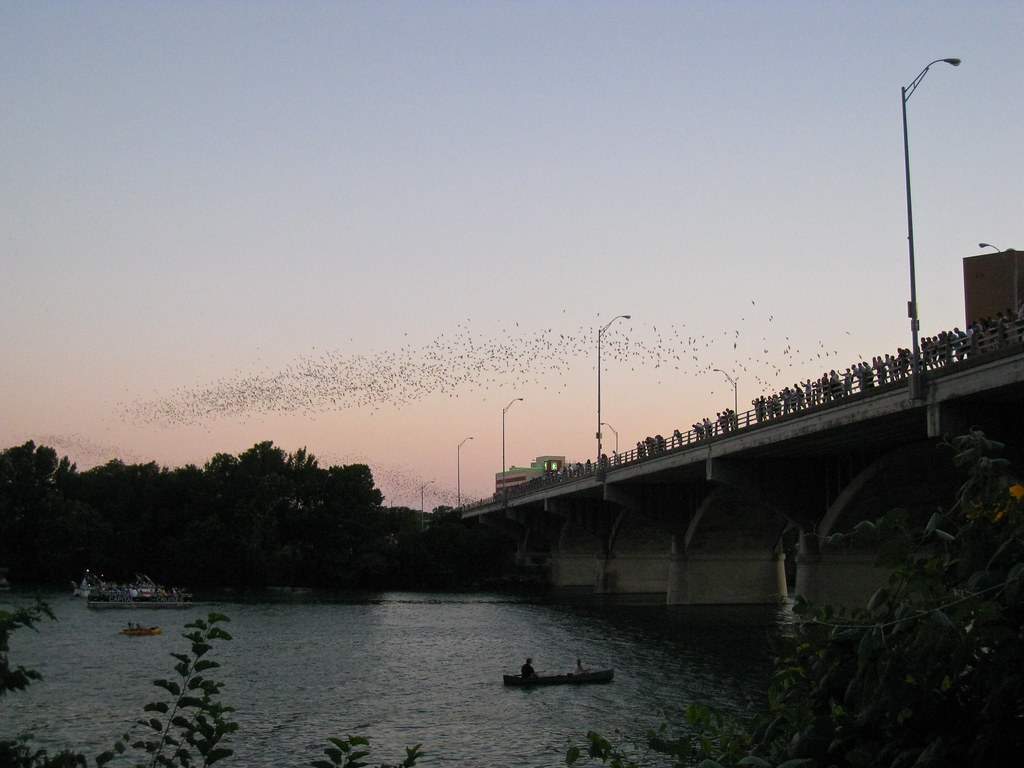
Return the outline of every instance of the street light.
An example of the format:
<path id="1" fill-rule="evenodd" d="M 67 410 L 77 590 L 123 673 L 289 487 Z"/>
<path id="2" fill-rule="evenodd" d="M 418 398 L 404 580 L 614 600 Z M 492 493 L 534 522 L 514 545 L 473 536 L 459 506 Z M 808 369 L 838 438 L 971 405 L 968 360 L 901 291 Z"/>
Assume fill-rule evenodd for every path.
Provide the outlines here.
<path id="1" fill-rule="evenodd" d="M 460 454 L 462 445 L 469 440 L 473 440 L 473 436 L 464 438 L 458 445 L 457 450 L 457 507 L 461 508 L 461 481 Z"/>
<path id="2" fill-rule="evenodd" d="M 604 426 L 608 426 L 612 430 L 615 437 L 615 453 L 618 454 L 618 434 L 613 426 L 606 422 L 602 422 L 601 425 Z"/>
<path id="3" fill-rule="evenodd" d="M 987 243 L 982 242 L 977 244 L 979 248 L 992 248 L 998 252 L 1002 253 L 1002 249 L 995 245 Z"/>
<path id="4" fill-rule="evenodd" d="M 435 482 L 435 480 L 430 480 L 420 486 L 421 502 L 421 512 L 420 527 L 422 531 L 424 527 L 425 514 L 424 505 L 424 489 L 429 485 Z"/>
<path id="5" fill-rule="evenodd" d="M 505 479 L 506 466 L 505 453 L 505 416 L 509 409 L 513 406 L 515 402 L 522 401 L 524 400 L 521 396 L 510 401 L 502 410 L 502 482 L 504 493 L 504 497 L 507 505 L 507 488 L 504 483 Z"/>
<path id="6" fill-rule="evenodd" d="M 737 427 L 738 425 L 738 393 L 736 380 L 725 371 L 721 369 L 715 368 L 713 370 L 722 374 L 731 382 L 734 390 L 734 418 L 737 419 Z"/>
<path id="7" fill-rule="evenodd" d="M 921 365 L 919 339 L 919 323 L 917 303 L 912 212 L 912 203 L 906 102 L 920 84 L 932 65 L 936 63 L 945 63 L 958 67 L 962 60 L 958 58 L 942 58 L 930 62 L 909 85 L 901 88 L 903 132 L 905 156 L 905 169 L 910 279 L 911 296 L 908 305 L 908 315 L 911 321 L 912 341 L 912 363 L 913 375 L 911 379 L 911 399 L 918 399 L 922 396 Z"/>
<path id="8" fill-rule="evenodd" d="M 631 319 L 631 315 L 623 314 L 613 318 L 598 331 L 597 370 L 597 417 L 598 429 L 596 434 L 597 444 L 597 460 L 598 466 L 600 466 L 602 453 L 601 412 L 601 340 L 604 332 L 618 319 Z"/>

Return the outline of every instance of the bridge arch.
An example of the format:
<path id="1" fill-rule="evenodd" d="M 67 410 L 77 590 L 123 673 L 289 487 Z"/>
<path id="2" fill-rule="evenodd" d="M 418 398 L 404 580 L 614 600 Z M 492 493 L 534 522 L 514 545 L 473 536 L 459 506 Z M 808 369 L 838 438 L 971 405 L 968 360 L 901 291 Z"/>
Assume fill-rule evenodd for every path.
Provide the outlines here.
<path id="1" fill-rule="evenodd" d="M 826 537 L 841 530 L 851 530 L 859 521 L 876 519 L 891 509 L 904 508 L 914 518 L 924 519 L 939 506 L 947 506 L 955 490 L 956 481 L 948 456 L 941 453 L 937 440 L 926 440 L 902 445 L 880 455 L 862 469 L 843 487 L 815 525 L 801 528 L 800 533 L 795 593 L 812 602 L 854 607 L 863 605 L 873 592 L 887 581 L 892 570 L 876 566 L 877 546 L 846 542 L 841 545 L 824 544 Z"/>
<path id="2" fill-rule="evenodd" d="M 750 491 L 723 484 L 715 486 L 698 507 L 684 532 L 673 536 L 666 600 L 671 604 L 691 604 L 740 603 L 761 604 L 775 602 L 787 595 L 783 555 L 777 545 L 789 521 Z"/>

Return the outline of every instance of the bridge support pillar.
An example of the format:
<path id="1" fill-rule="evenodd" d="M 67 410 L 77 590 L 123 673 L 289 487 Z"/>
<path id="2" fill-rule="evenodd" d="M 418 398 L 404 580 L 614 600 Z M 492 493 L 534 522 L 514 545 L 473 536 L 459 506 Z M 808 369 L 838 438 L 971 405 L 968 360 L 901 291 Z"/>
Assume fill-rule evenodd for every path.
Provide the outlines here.
<path id="1" fill-rule="evenodd" d="M 845 606 L 849 608 L 863 607 L 872 593 L 887 582 L 890 571 L 875 565 L 875 554 L 868 552 L 822 552 L 819 537 L 813 533 L 801 531 L 798 549 L 795 594 L 816 605 Z"/>
<path id="2" fill-rule="evenodd" d="M 943 436 L 960 434 L 967 431 L 970 426 L 967 418 L 959 404 L 954 401 L 944 401 L 942 402 L 929 402 L 926 407 L 927 429 L 927 438 L 942 438 Z"/>
<path id="3" fill-rule="evenodd" d="M 673 536 L 666 597 L 666 604 L 774 604 L 786 596 L 785 554 L 754 550 L 739 550 L 731 552 L 713 552 L 681 553 L 681 536 Z"/>
<path id="4" fill-rule="evenodd" d="M 593 553 L 575 553 L 557 552 L 550 558 L 550 572 L 551 586 L 557 588 L 593 590 L 597 581 L 595 559 Z"/>

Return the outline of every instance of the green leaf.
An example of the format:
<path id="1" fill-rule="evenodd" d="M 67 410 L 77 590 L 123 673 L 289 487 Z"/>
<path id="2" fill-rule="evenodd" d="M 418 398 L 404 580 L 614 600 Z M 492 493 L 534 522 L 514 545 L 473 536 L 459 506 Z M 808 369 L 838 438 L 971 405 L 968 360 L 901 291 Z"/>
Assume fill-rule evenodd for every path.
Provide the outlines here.
<path id="1" fill-rule="evenodd" d="M 888 600 L 889 595 L 889 591 L 886 587 L 881 587 L 872 595 L 867 605 L 867 610 L 873 613 Z"/>
<path id="2" fill-rule="evenodd" d="M 566 765 L 572 765 L 581 757 L 581 751 L 578 746 L 574 745 L 567 750 L 565 761 Z"/>
<path id="3" fill-rule="evenodd" d="M 217 748 L 210 751 L 206 756 L 206 764 L 211 765 L 216 762 L 233 754 L 233 750 L 225 748 Z"/>
<path id="4" fill-rule="evenodd" d="M 706 758 L 697 765 L 697 768 L 724 768 L 719 762 Z"/>
<path id="5" fill-rule="evenodd" d="M 119 754 L 123 754 L 126 748 L 124 743 L 120 741 L 116 741 L 114 745 L 115 751 Z"/>
<path id="6" fill-rule="evenodd" d="M 143 711 L 150 711 L 159 712 L 163 714 L 167 713 L 169 708 L 167 704 L 163 702 L 156 702 L 147 704 L 143 707 Z"/>
<path id="7" fill-rule="evenodd" d="M 192 645 L 192 652 L 194 656 L 198 658 L 204 655 L 211 650 L 212 646 L 204 642 L 194 642 Z"/>
<path id="8" fill-rule="evenodd" d="M 317 759 L 319 760 L 315 760 L 310 764 L 315 768 L 336 768 L 336 763 L 329 762 L 325 760 Z"/>
<path id="9" fill-rule="evenodd" d="M 163 679 L 153 680 L 153 685 L 164 689 L 175 696 L 179 696 L 181 692 L 181 688 L 177 683 Z"/>
<path id="10" fill-rule="evenodd" d="M 194 666 L 194 671 L 199 672 L 214 668 L 220 667 L 219 662 L 203 659 L 196 662 Z"/>
<path id="11" fill-rule="evenodd" d="M 115 757 L 115 753 L 112 751 L 106 751 L 98 755 L 95 759 L 97 766 L 102 766 L 111 761 Z"/>
<path id="12" fill-rule="evenodd" d="M 737 763 L 738 766 L 752 766 L 755 768 L 772 768 L 772 764 L 765 760 L 759 757 L 751 755 L 748 755 L 741 759 Z"/>

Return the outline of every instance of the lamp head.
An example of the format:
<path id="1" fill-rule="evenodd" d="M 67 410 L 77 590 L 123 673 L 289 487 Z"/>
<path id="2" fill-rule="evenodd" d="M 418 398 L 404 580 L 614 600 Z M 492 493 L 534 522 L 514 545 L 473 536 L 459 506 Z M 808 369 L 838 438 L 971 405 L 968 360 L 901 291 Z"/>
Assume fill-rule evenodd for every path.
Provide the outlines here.
<path id="1" fill-rule="evenodd" d="M 631 319 L 631 315 L 626 314 L 626 315 L 621 316 L 625 319 Z"/>
<path id="2" fill-rule="evenodd" d="M 960 58 L 946 58 L 941 60 L 953 66 L 958 66 L 962 63 Z"/>

